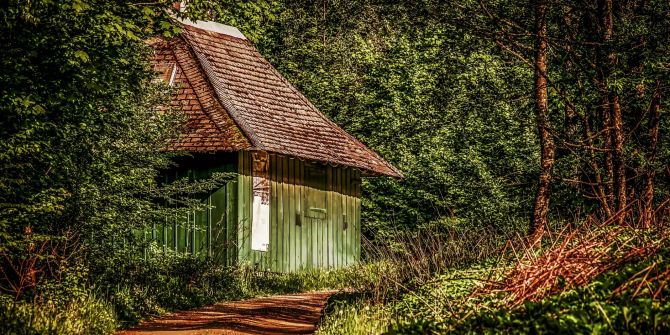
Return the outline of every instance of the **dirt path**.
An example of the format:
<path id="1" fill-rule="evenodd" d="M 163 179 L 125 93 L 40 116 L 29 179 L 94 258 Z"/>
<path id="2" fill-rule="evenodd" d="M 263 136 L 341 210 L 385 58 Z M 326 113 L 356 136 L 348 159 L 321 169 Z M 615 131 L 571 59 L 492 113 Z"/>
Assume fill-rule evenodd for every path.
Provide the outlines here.
<path id="1" fill-rule="evenodd" d="M 235 302 L 221 303 L 198 309 L 168 314 L 119 333 L 116 335 L 148 335 L 171 334 L 187 335 L 251 334 L 311 334 L 315 331 L 328 299 L 334 292 L 316 292 L 310 293 L 268 297 Z"/>

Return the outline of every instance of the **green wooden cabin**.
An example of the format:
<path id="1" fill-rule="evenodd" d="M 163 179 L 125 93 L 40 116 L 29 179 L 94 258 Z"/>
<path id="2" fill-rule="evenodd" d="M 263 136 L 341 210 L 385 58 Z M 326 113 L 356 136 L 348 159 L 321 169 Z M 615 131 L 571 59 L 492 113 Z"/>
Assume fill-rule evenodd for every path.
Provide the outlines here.
<path id="1" fill-rule="evenodd" d="M 197 22 L 183 21 L 183 32 L 174 39 L 151 41 L 155 51 L 153 61 L 156 69 L 176 90 L 172 105 L 186 114 L 187 120 L 181 138 L 170 146 L 170 150 L 189 151 L 193 156 L 178 162 L 178 174 L 199 178 L 215 171 L 238 173 L 235 180 L 204 197 L 208 210 L 173 220 L 167 220 L 165 225 L 153 229 L 150 236 L 166 248 L 207 256 L 225 265 L 248 264 L 262 270 L 286 272 L 304 269 L 341 267 L 355 263 L 360 258 L 361 204 L 361 178 L 373 176 L 402 177 L 401 172 L 332 122 L 318 110 L 257 52 L 254 46 L 235 28 L 212 22 Z"/>

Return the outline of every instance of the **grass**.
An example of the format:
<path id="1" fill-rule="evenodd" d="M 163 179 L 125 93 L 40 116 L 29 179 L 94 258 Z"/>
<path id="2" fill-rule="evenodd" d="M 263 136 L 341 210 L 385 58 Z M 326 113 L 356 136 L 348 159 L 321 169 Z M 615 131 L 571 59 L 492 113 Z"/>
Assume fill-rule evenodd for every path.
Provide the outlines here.
<path id="1" fill-rule="evenodd" d="M 331 309 L 327 315 L 317 333 L 321 335 L 344 334 L 382 334 L 386 332 L 390 320 L 392 316 L 388 310 L 382 305 L 375 305 L 365 300 L 361 299 L 354 302 L 343 303 L 342 301 L 338 301 L 330 305 Z"/>
<path id="2" fill-rule="evenodd" d="M 333 289 L 342 291 L 331 300 L 318 334 L 372 334 L 491 333 L 553 333 L 557 332 L 586 333 L 646 332 L 666 333 L 670 331 L 670 305 L 666 299 L 670 294 L 670 253 L 669 226 L 660 226 L 650 230 L 608 225 L 584 225 L 576 229 L 567 229 L 547 239 L 544 248 L 531 248 L 519 239 L 504 244 L 485 229 L 460 230 L 428 228 L 417 232 L 396 234 L 397 240 L 380 245 L 365 241 L 366 262 L 344 269 L 305 271 L 287 274 L 254 271 L 249 268 L 228 268 L 186 255 L 159 252 L 148 259 L 119 264 L 100 280 L 117 285 L 83 287 L 70 285 L 89 275 L 81 269 L 63 283 L 34 296 L 31 302 L 14 302 L 11 298 L 1 297 L 0 334 L 105 334 L 147 318 L 175 309 L 186 309 L 222 301 L 269 295 Z"/>
<path id="3" fill-rule="evenodd" d="M 384 299 L 378 299 L 373 291 L 356 299 L 341 299 L 333 304 L 321 327 L 322 334 L 359 334 L 378 333 L 401 334 L 436 334 L 449 333 L 480 334 L 509 333 L 525 334 L 532 333 L 670 333 L 670 287 L 666 284 L 670 278 L 670 226 L 658 226 L 652 229 L 607 225 L 586 225 L 574 230 L 566 230 L 548 239 L 543 249 L 531 248 L 518 241 L 511 244 L 504 256 L 492 255 L 471 263 L 446 267 L 419 278 L 402 277 L 397 273 L 429 273 L 431 265 L 421 258 L 415 262 L 405 257 L 405 263 L 392 263 L 409 269 L 396 269 L 391 278 L 406 279 L 401 283 L 383 283 L 387 286 L 404 287 L 396 296 L 386 294 Z M 410 253 L 422 257 L 429 254 L 424 250 Z"/>
<path id="4" fill-rule="evenodd" d="M 146 319 L 174 310 L 188 309 L 223 301 L 228 301 L 263 296 L 304 292 L 331 289 L 339 290 L 368 288 L 377 278 L 367 277 L 384 270 L 379 264 L 362 264 L 344 269 L 302 271 L 286 274 L 259 272 L 247 267 L 223 267 L 205 260 L 182 254 L 156 252 L 147 260 L 137 259 L 127 263 L 119 263 L 107 273 L 100 276 L 98 285 L 82 285 L 89 273 L 80 267 L 73 267 L 71 272 L 65 272 L 62 282 L 44 284 L 39 291 L 34 292 L 30 301 L 16 301 L 8 295 L 0 295 L 3 304 L 0 310 L 0 334 L 108 334 L 119 328 L 125 328 Z"/>
<path id="5" fill-rule="evenodd" d="M 27 302 L 16 302 L 3 299 L 0 309 L 0 333 L 8 335 L 58 334 L 86 335 L 91 334 L 112 334 L 115 330 L 117 325 L 114 311 L 110 305 L 90 295 L 73 299 L 65 303 L 58 303 L 51 301 Z"/>

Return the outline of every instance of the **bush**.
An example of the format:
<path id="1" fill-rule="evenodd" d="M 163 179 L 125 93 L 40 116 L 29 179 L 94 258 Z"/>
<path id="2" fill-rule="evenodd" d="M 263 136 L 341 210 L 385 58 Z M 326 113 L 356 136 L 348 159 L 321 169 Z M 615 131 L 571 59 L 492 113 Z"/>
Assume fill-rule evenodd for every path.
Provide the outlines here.
<path id="1" fill-rule="evenodd" d="M 162 251 L 154 248 L 149 251 L 146 259 L 139 257 L 122 258 L 115 266 L 98 268 L 95 276 L 98 289 L 104 291 L 123 325 L 134 324 L 145 318 L 173 310 L 188 309 L 225 300 L 237 299 L 249 296 L 243 289 L 241 274 L 237 268 L 225 267 L 207 259 L 188 254 L 171 251 Z"/>

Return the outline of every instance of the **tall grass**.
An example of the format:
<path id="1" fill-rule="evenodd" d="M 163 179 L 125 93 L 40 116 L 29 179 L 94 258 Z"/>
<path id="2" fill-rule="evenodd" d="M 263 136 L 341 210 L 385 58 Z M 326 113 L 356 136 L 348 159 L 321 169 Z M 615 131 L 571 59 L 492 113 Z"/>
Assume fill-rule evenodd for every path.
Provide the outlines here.
<path id="1" fill-rule="evenodd" d="M 364 262 L 350 269 L 349 286 L 354 293 L 342 296 L 335 296 L 319 329 L 318 334 L 377 334 L 386 333 L 396 316 L 397 311 L 394 306 L 403 296 L 414 295 L 416 299 L 404 302 L 430 310 L 431 297 L 424 297 L 414 293 L 444 274 L 454 269 L 476 264 L 499 254 L 507 238 L 515 236 L 504 236 L 493 228 L 460 228 L 432 225 L 416 231 L 396 231 L 391 234 L 392 238 L 384 241 L 371 241 L 363 238 Z M 459 297 L 467 293 L 440 292 L 439 296 L 447 298 Z"/>
<path id="2" fill-rule="evenodd" d="M 91 295 L 75 298 L 63 304 L 50 301 L 38 301 L 34 302 L 10 301 L 6 299 L 1 299 L 0 310 L 0 332 L 7 335 L 60 334 L 76 335 L 101 334 L 112 334 L 116 328 L 116 319 L 112 307 Z"/>
<path id="3" fill-rule="evenodd" d="M 388 270 L 379 274 L 382 278 L 370 298 L 352 302 L 343 302 L 344 306 L 326 317 L 322 326 L 323 334 L 397 333 L 401 334 L 454 333 L 665 333 L 670 329 L 670 286 L 666 285 L 670 277 L 669 247 L 670 227 L 667 216 L 661 218 L 651 229 L 637 223 L 618 225 L 611 222 L 576 221 L 550 233 L 541 246 L 516 238 L 505 243 L 479 232 L 452 234 L 427 230 L 413 234 L 402 235 L 387 246 L 369 245 L 369 259 L 388 264 Z M 358 321 L 375 325 L 371 328 L 355 326 Z"/>
<path id="4" fill-rule="evenodd" d="M 477 228 L 460 228 L 437 226 L 429 226 L 416 231 L 398 231 L 393 234 L 394 238 L 383 243 L 363 238 L 363 245 L 365 256 L 365 264 L 358 266 L 360 270 L 372 272 L 354 277 L 352 284 L 353 288 L 370 293 L 376 302 L 382 302 L 395 297 L 400 293 L 408 291 L 425 283 L 447 270 L 479 262 L 499 254 L 507 239 L 516 238 L 516 235 L 504 235 L 492 228 L 485 227 Z"/>
<path id="5" fill-rule="evenodd" d="M 330 308 L 327 318 L 318 329 L 317 334 L 322 335 L 347 334 L 384 334 L 388 326 L 388 321 L 391 317 L 390 312 L 381 305 L 372 304 L 364 300 L 357 300 L 354 302 L 343 303 L 334 302 Z"/>

